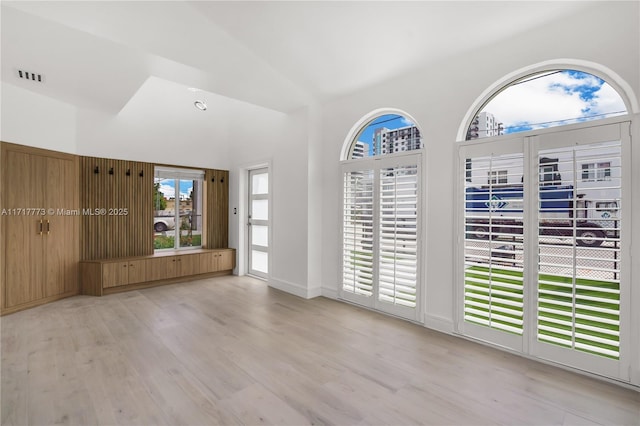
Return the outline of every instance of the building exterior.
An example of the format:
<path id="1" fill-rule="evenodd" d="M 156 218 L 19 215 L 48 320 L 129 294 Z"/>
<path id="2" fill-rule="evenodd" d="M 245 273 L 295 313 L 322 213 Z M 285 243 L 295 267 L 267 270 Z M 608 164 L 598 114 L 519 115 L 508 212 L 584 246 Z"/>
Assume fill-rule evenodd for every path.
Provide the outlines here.
<path id="1" fill-rule="evenodd" d="M 363 158 L 369 156 L 369 149 L 370 145 L 367 143 L 361 141 L 357 141 L 354 145 L 353 151 L 351 157 L 353 159 Z"/>
<path id="2" fill-rule="evenodd" d="M 388 154 L 393 153 L 413 150 L 422 148 L 421 135 L 419 129 L 415 126 L 407 126 L 391 130 L 384 127 L 376 129 L 373 136 L 374 151 L 374 155 Z"/>
<path id="3" fill-rule="evenodd" d="M 483 111 L 475 117 L 468 129 L 467 140 L 496 136 L 504 134 L 504 128 L 503 124 L 497 120 L 493 114 Z"/>

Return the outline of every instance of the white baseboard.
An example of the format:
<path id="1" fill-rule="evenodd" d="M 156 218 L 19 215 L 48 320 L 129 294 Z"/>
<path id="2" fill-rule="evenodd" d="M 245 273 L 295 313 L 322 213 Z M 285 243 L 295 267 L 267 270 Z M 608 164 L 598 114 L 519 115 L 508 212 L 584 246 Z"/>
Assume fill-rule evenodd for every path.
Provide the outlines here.
<path id="1" fill-rule="evenodd" d="M 303 285 L 276 278 L 270 277 L 268 280 L 268 285 L 273 288 L 295 295 L 302 298 L 308 299 L 320 296 L 322 295 L 321 287 L 315 287 L 310 289 Z"/>
<path id="2" fill-rule="evenodd" d="M 322 287 L 321 290 L 321 295 L 328 298 L 333 299 L 338 299 L 338 290 L 335 288 Z"/>
<path id="3" fill-rule="evenodd" d="M 307 291 L 307 298 L 309 299 L 322 296 L 322 287 L 318 286 L 318 287 L 309 288 Z"/>
<path id="4" fill-rule="evenodd" d="M 442 317 L 433 315 L 425 314 L 424 317 L 424 326 L 431 329 L 445 333 L 450 334 L 454 334 L 454 326 L 453 321 L 447 318 Z"/>

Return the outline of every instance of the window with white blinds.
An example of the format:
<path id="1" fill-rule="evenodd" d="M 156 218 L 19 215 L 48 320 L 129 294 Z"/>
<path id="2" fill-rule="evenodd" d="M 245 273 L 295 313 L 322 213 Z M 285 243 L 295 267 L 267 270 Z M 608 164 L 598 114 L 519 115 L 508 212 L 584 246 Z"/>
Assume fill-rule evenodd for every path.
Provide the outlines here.
<path id="1" fill-rule="evenodd" d="M 344 173 L 343 228 L 343 290 L 360 295 L 371 296 L 373 289 L 373 253 L 374 201 L 374 177 L 373 170 L 363 170 Z"/>
<path id="2" fill-rule="evenodd" d="M 420 156 L 413 154 L 347 164 L 343 165 L 343 210 L 342 275 L 341 298 L 379 310 L 413 320 L 418 319 L 419 281 L 419 247 L 420 187 Z"/>
<path id="3" fill-rule="evenodd" d="M 412 307 L 416 307 L 417 259 L 418 176 L 417 166 L 400 166 L 380 170 L 380 204 L 379 251 L 379 300 L 387 302 Z"/>
<path id="4" fill-rule="evenodd" d="M 523 334 L 524 302 L 523 296 L 524 246 L 523 233 L 524 211 L 524 189 L 522 181 L 524 166 L 524 156 L 521 152 L 469 158 L 465 160 L 464 223 L 465 228 L 464 251 L 464 321 L 519 335 Z M 491 179 L 487 180 L 487 176 L 500 176 L 500 179 Z"/>
<path id="5" fill-rule="evenodd" d="M 620 245 L 622 189 L 621 141 L 594 144 L 540 151 L 537 157 L 554 160 L 559 179 L 556 185 L 540 187 L 538 192 L 539 210 L 538 222 L 539 230 L 538 251 L 539 255 L 537 292 L 538 306 L 537 336 L 540 341 L 602 356 L 617 359 L 620 354 L 620 269 L 621 249 Z M 603 164 L 602 173 L 593 173 L 594 179 L 585 179 L 585 170 L 592 170 L 594 164 Z"/>

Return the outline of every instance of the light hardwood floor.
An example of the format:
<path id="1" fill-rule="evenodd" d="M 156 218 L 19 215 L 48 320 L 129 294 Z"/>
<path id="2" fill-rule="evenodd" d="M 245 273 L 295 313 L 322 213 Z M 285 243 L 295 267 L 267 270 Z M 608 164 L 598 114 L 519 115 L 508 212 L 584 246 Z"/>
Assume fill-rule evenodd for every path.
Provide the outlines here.
<path id="1" fill-rule="evenodd" d="M 96 424 L 159 425 L 265 424 L 288 425 L 319 424 L 357 425 L 446 424 L 577 424 L 640 424 L 640 393 L 529 360 L 353 306 L 323 298 L 304 300 L 266 287 L 263 282 L 244 277 L 222 277 L 100 297 L 77 296 L 2 318 L 1 414 L 2 425 Z"/>

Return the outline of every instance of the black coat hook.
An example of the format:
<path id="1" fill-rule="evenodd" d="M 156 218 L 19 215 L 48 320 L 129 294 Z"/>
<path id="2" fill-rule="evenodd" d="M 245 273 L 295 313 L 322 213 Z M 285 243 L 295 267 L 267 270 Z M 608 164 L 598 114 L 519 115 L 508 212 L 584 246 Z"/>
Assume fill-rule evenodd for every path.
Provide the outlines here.
<path id="1" fill-rule="evenodd" d="M 214 182 L 215 181 L 215 177 L 212 177 L 211 180 L 211 182 Z"/>
<path id="2" fill-rule="evenodd" d="M 94 171 L 95 174 L 99 174 L 99 167 L 97 166 L 95 166 Z"/>
<path id="3" fill-rule="evenodd" d="M 111 175 L 115 174 L 114 173 L 114 170 L 112 166 L 111 168 L 110 168 L 108 173 Z"/>
<path id="4" fill-rule="evenodd" d="M 140 177 L 143 177 L 144 175 L 144 173 L 142 169 L 139 174 Z"/>
<path id="5" fill-rule="evenodd" d="M 222 177 L 220 181 L 222 183 L 224 183 L 224 177 Z"/>
<path id="6" fill-rule="evenodd" d="M 125 172 L 126 176 L 130 176 L 131 174 L 130 169 L 127 169 L 126 174 Z"/>

